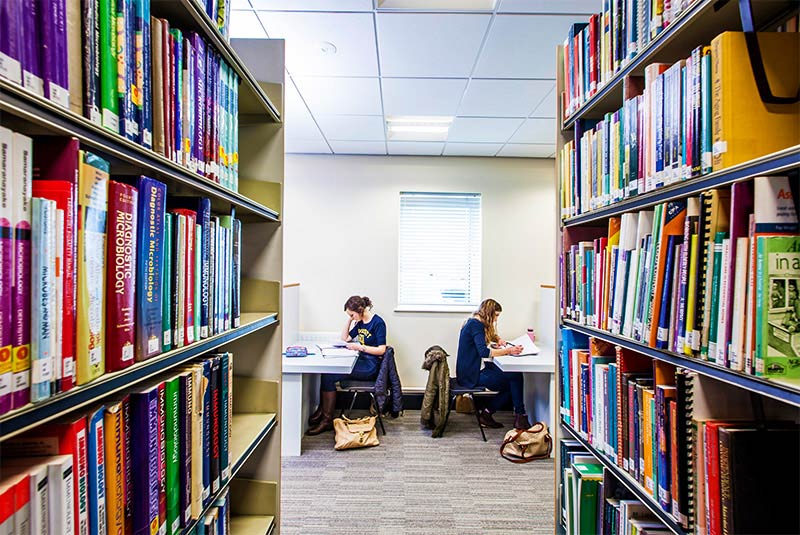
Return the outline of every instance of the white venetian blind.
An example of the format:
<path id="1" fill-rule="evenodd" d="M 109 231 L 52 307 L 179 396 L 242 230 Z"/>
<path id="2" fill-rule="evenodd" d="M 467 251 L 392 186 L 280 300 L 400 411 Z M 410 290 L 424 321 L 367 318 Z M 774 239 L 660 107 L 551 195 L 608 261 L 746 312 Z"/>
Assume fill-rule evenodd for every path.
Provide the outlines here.
<path id="1" fill-rule="evenodd" d="M 399 270 L 398 307 L 411 306 L 434 307 L 445 309 L 449 306 L 471 306 L 479 303 L 481 292 L 481 195 L 474 193 L 424 193 L 400 192 Z"/>

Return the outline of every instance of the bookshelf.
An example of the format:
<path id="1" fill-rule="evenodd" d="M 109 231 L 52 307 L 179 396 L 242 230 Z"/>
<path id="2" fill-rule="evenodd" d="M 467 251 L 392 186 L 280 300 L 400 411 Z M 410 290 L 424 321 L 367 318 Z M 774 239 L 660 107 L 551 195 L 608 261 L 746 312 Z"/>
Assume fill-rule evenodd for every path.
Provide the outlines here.
<path id="1" fill-rule="evenodd" d="M 558 67 L 556 84 L 557 110 L 555 179 L 558 204 L 561 199 L 562 148 L 575 136 L 576 122 L 584 120 L 597 120 L 622 108 L 628 76 L 643 76 L 647 66 L 654 63 L 672 64 L 689 56 L 696 47 L 709 44 L 721 32 L 742 30 L 738 1 L 695 0 L 641 50 L 627 61 L 570 115 L 566 116 L 562 97 L 567 87 L 562 68 Z M 575 232 L 577 236 L 586 229 L 603 234 L 610 218 L 647 209 L 670 201 L 695 197 L 708 190 L 723 188 L 761 176 L 788 175 L 795 186 L 800 168 L 800 138 L 797 144 L 721 170 L 679 181 L 570 216 L 557 215 L 558 237 L 556 271 L 561 274 L 565 233 Z M 800 382 L 758 377 L 705 360 L 667 350 L 654 348 L 646 343 L 578 322 L 563 316 L 557 294 L 556 312 L 558 319 L 555 336 L 561 341 L 560 328 L 566 328 L 608 342 L 620 348 L 636 352 L 656 361 L 666 362 L 722 384 L 736 394 L 749 397 L 755 418 L 762 420 L 764 403 L 776 414 L 796 422 L 800 416 Z M 694 528 L 686 529 L 636 479 L 567 422 L 557 407 L 553 432 L 556 445 L 564 438 L 577 441 L 625 488 L 674 534 L 694 533 Z M 798 11 L 797 2 L 777 1 L 752 2 L 754 26 L 763 31 L 773 29 Z M 565 478 L 558 468 L 561 464 L 561 448 L 556 447 L 556 518 L 560 519 L 562 504 L 559 489 Z M 564 65 L 564 47 L 558 46 L 556 53 L 557 66 Z M 556 400 L 562 399 L 563 382 L 558 380 Z M 556 533 L 564 532 L 561 523 L 556 521 Z M 559 276 L 559 295 L 563 290 L 563 279 Z M 560 351 L 556 356 L 556 368 L 560 369 Z"/>
<path id="2" fill-rule="evenodd" d="M 239 188 L 236 192 L 108 129 L 0 77 L 0 125 L 28 136 L 75 137 L 83 148 L 108 160 L 112 177 L 145 175 L 165 183 L 168 195 L 187 195 L 210 198 L 212 214 L 236 217 L 242 224 L 240 277 L 242 282 L 240 325 L 103 376 L 39 402 L 17 408 L 0 416 L 0 449 L 5 441 L 64 416 L 77 415 L 125 390 L 148 385 L 150 380 L 216 350 L 233 353 L 233 411 L 230 426 L 230 477 L 212 496 L 199 517 L 179 531 L 190 535 L 217 499 L 230 492 L 246 503 L 258 498 L 257 506 L 248 509 L 232 500 L 232 533 L 271 533 L 279 531 L 280 495 L 280 447 L 281 309 L 280 294 L 283 258 L 282 223 L 284 155 L 283 124 L 284 44 L 283 40 L 227 41 L 195 0 L 151 0 L 151 16 L 167 18 L 174 27 L 198 33 L 227 63 L 240 79 L 238 95 L 239 129 Z"/>

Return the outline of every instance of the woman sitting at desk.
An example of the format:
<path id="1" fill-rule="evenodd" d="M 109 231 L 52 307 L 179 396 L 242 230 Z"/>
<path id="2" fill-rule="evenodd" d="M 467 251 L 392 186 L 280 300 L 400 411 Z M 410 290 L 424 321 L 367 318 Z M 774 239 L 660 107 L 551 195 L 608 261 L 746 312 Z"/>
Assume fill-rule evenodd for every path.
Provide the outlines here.
<path id="1" fill-rule="evenodd" d="M 494 299 L 485 299 L 476 313 L 462 325 L 459 339 L 456 370 L 457 383 L 467 388 L 483 387 L 500 393 L 490 401 L 490 406 L 479 411 L 479 420 L 483 427 L 499 428 L 504 426 L 493 419 L 492 414 L 505 403 L 510 395 L 514 408 L 515 416 L 514 427 L 518 429 L 527 429 L 529 425 L 524 405 L 523 384 L 523 375 L 519 372 L 502 372 L 492 360 L 494 356 L 519 355 L 523 347 L 507 345 L 496 333 L 496 324 L 503 307 Z"/>
<path id="2" fill-rule="evenodd" d="M 372 302 L 368 297 L 352 296 L 345 302 L 344 309 L 349 318 L 342 332 L 342 339 L 349 343 L 345 346 L 351 350 L 358 351 L 359 355 L 350 374 L 322 374 L 321 382 L 320 405 L 309 420 L 307 435 L 315 435 L 333 429 L 333 418 L 336 401 L 336 383 L 342 380 L 374 380 L 377 376 L 380 365 L 380 358 L 386 352 L 386 324 L 381 317 L 371 312 Z"/>

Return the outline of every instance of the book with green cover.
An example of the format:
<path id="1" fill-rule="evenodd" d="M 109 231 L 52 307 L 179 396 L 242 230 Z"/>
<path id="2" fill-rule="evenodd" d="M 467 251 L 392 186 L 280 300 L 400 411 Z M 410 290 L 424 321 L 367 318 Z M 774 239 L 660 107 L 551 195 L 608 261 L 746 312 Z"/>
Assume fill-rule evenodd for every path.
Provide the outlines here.
<path id="1" fill-rule="evenodd" d="M 757 375 L 761 376 L 800 379 L 800 236 L 794 236 L 761 236 L 757 240 L 756 275 L 756 332 L 755 365 Z"/>
<path id="2" fill-rule="evenodd" d="M 102 126 L 116 133 L 119 131 L 118 94 L 117 95 L 118 77 L 117 55 L 116 0 L 99 0 L 99 44 L 100 66 L 100 98 L 101 118 Z"/>
<path id="3" fill-rule="evenodd" d="M 172 313 L 171 309 L 172 301 L 172 289 L 173 225 L 173 214 L 165 212 L 164 235 L 164 259 L 163 268 L 164 272 L 162 288 L 162 304 L 163 352 L 169 351 L 172 347 Z"/>
<path id="4" fill-rule="evenodd" d="M 181 416 L 179 408 L 180 400 L 180 376 L 175 376 L 165 381 L 165 398 L 166 409 L 165 413 L 166 471 L 166 495 L 167 499 L 166 510 L 166 531 L 168 535 L 179 533 L 182 517 L 180 510 L 180 486 L 179 475 L 181 434 L 180 429 L 180 420 Z"/>
<path id="5" fill-rule="evenodd" d="M 713 253 L 714 257 L 713 262 L 713 271 L 711 287 L 712 288 L 711 299 L 708 344 L 701 348 L 701 352 L 704 359 L 715 361 L 718 322 L 720 299 L 720 292 L 719 290 L 720 284 L 722 257 L 722 242 L 727 236 L 727 232 L 717 232 L 714 238 Z"/>
<path id="6" fill-rule="evenodd" d="M 574 492 L 574 485 L 573 472 L 571 467 L 566 467 L 564 471 L 565 499 L 566 519 L 566 531 L 567 535 L 575 535 L 574 521 L 575 517 Z"/>
<path id="7" fill-rule="evenodd" d="M 576 493 L 577 498 L 575 503 L 577 526 L 577 533 L 582 534 L 597 533 L 597 514 L 598 488 L 603 478 L 603 469 L 602 465 L 596 464 L 575 463 L 572 468 L 574 473 Z"/>

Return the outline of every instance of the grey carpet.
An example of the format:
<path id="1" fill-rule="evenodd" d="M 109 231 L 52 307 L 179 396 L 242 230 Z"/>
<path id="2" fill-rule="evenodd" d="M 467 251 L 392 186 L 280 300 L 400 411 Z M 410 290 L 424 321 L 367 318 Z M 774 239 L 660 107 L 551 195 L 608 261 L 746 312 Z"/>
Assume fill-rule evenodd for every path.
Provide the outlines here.
<path id="1" fill-rule="evenodd" d="M 419 428 L 419 411 L 407 411 L 400 419 L 385 421 L 387 436 L 379 435 L 382 444 L 375 448 L 337 452 L 333 448 L 333 432 L 303 439 L 303 456 L 282 458 L 281 533 L 306 535 L 351 534 L 494 534 L 553 533 L 554 512 L 553 461 L 549 459 L 521 465 L 510 463 L 499 456 L 499 446 L 506 429 L 486 429 L 488 442 L 483 442 L 473 416 L 453 413 L 443 438 L 432 439 L 429 431 Z M 512 414 L 498 414 L 497 419 L 510 427 Z"/>

